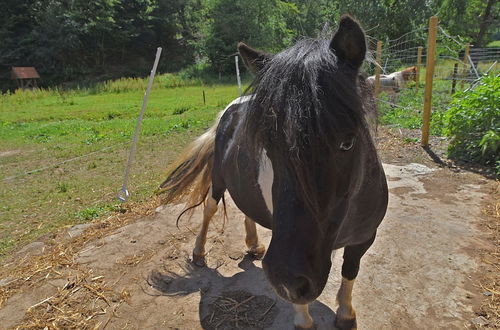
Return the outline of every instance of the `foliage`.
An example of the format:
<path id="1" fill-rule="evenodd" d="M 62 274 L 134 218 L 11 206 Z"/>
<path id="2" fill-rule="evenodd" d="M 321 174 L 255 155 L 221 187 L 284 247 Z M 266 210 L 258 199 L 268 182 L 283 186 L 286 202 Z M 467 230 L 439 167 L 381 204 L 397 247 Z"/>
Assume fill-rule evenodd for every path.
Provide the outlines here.
<path id="1" fill-rule="evenodd" d="M 491 166 L 496 166 L 498 174 L 500 174 L 500 105 L 498 101 L 500 98 L 500 75 L 495 75 L 491 74 L 488 76 L 484 76 L 476 87 L 467 91 L 456 93 L 453 98 L 451 106 L 445 115 L 446 128 L 445 132 L 447 136 L 451 137 L 449 152 L 451 156 L 468 160 Z"/>
<path id="2" fill-rule="evenodd" d="M 482 40 L 478 40 L 477 41 L 481 23 L 484 23 L 484 12 L 488 1 L 480 0 L 437 0 L 435 4 L 437 15 L 446 29 L 454 35 L 459 35 L 472 42 L 477 47 L 483 47 Z M 493 5 L 492 20 L 487 22 L 493 27 L 498 26 L 498 17 L 500 13 L 500 6 Z"/>
<path id="3" fill-rule="evenodd" d="M 380 123 L 384 125 L 390 125 L 410 129 L 421 129 L 422 125 L 422 110 L 423 106 L 424 90 L 422 85 L 417 93 L 414 84 L 409 84 L 407 89 L 403 89 L 396 97 L 396 100 L 391 101 L 391 96 L 384 93 L 380 95 L 381 102 L 379 100 Z M 442 135 L 444 127 L 443 116 L 446 110 L 450 100 L 449 91 L 450 82 L 445 80 L 439 80 L 435 79 L 433 83 L 433 90 L 432 107 L 430 129 L 430 134 L 435 135 Z M 394 106 L 391 103 L 396 103 Z"/>
<path id="4" fill-rule="evenodd" d="M 487 47 L 491 47 L 500 48 L 500 40 L 497 40 L 493 41 L 489 43 L 488 43 Z"/>
<path id="5" fill-rule="evenodd" d="M 219 0 L 213 2 L 213 7 L 210 8 L 210 15 L 211 23 L 208 29 L 208 33 L 204 47 L 210 64 L 217 72 L 228 73 L 234 71 L 234 63 L 233 56 L 236 51 L 236 46 L 239 41 L 243 41 L 255 47 L 271 51 L 276 51 L 288 46 L 293 38 L 293 32 L 287 26 L 286 21 L 298 13 L 295 5 L 278 0 Z"/>
<path id="6" fill-rule="evenodd" d="M 134 76 L 149 71 L 156 46 L 163 46 L 164 52 L 159 68 L 160 71 L 172 71 L 193 61 L 193 52 L 187 40 L 192 37 L 193 31 L 187 27 L 184 13 L 190 1 L 176 0 L 139 0 L 121 1 L 99 0 L 92 1 L 76 0 L 9 0 L 0 14 L 0 64 L 6 67 L 27 65 L 36 67 L 41 75 L 45 84 L 51 84 L 80 79 L 87 76 L 106 78 L 122 76 Z"/>
<path id="7" fill-rule="evenodd" d="M 297 39 L 306 36 L 316 37 L 327 23 L 333 27 L 341 14 L 349 13 L 358 18 L 370 35 L 380 40 L 395 39 L 410 31 L 418 31 L 424 39 L 430 15 L 438 14 L 440 25 L 449 35 L 462 37 L 459 41 L 474 41 L 495 33 L 499 7 L 494 5 L 486 18 L 487 1 L 475 0 L 439 0 L 427 1 L 405 0 L 341 0 L 337 1 L 319 0 L 133 0 L 126 1 L 105 0 L 3 0 L 0 15 L 0 68 L 0 89 L 7 90 L 9 66 L 35 66 L 42 77 L 42 85 L 47 86 L 71 82 L 75 87 L 116 78 L 142 76 L 150 69 L 156 47 L 163 46 L 163 53 L 158 72 L 174 72 L 201 64 L 206 70 L 215 75 L 233 73 L 234 61 L 231 55 L 235 54 L 237 42 L 243 41 L 255 47 L 272 52 L 279 51 Z M 457 44 L 441 44 L 437 51 L 443 54 L 450 50 L 455 52 Z M 450 38 L 444 38 L 441 42 L 447 42 Z"/>

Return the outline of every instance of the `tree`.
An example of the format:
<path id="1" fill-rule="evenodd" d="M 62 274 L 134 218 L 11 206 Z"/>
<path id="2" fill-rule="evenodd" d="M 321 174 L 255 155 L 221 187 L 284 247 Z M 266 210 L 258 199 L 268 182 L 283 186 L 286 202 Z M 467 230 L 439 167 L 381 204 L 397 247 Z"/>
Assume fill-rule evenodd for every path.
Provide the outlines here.
<path id="1" fill-rule="evenodd" d="M 487 4 L 484 10 L 484 12 L 481 18 L 481 22 L 479 25 L 479 31 L 475 40 L 476 47 L 483 47 L 483 40 L 485 35 L 488 28 L 493 22 L 494 20 L 498 20 L 499 7 L 494 8 L 495 4 L 499 1 L 495 0 L 488 0 Z"/>
<path id="2" fill-rule="evenodd" d="M 287 23 L 293 16 L 298 14 L 297 7 L 290 3 L 277 0 L 216 0 L 211 4 L 210 13 L 210 22 L 204 47 L 211 66 L 215 71 L 225 73 L 232 72 L 234 65 L 230 55 L 235 55 L 237 42 L 242 41 L 255 47 L 272 52 L 280 50 L 287 46 L 293 40 L 294 34 L 292 30 L 288 28 Z"/>

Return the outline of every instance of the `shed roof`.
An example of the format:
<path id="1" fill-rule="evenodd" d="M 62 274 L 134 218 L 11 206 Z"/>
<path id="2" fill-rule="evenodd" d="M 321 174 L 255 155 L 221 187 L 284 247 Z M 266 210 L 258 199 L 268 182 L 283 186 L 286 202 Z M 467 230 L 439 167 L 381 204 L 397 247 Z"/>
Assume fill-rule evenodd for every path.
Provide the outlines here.
<path id="1" fill-rule="evenodd" d="M 12 67 L 11 76 L 12 79 L 28 79 L 41 78 L 34 67 Z"/>

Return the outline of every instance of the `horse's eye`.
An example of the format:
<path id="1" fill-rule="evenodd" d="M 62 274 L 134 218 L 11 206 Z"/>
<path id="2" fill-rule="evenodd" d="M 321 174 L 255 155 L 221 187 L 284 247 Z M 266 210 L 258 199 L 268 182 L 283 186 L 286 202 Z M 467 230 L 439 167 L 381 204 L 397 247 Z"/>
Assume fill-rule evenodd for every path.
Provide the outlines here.
<path id="1" fill-rule="evenodd" d="M 351 138 L 341 142 L 340 147 L 340 148 L 342 151 L 346 151 L 351 150 L 355 143 L 355 137 L 353 137 Z"/>

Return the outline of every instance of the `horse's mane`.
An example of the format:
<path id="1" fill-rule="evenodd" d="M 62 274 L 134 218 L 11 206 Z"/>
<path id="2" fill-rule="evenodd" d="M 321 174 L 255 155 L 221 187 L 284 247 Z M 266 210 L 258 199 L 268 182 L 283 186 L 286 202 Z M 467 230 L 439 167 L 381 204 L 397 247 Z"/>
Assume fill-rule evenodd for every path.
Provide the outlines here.
<path id="1" fill-rule="evenodd" d="M 318 191 L 317 183 L 311 173 L 311 167 L 319 168 L 325 153 L 339 148 L 339 134 L 349 132 L 356 132 L 360 127 L 365 125 L 363 107 L 360 95 L 357 70 L 337 61 L 337 57 L 330 48 L 330 41 L 325 39 L 303 39 L 293 46 L 273 56 L 258 74 L 251 87 L 254 93 L 254 97 L 247 110 L 247 134 L 258 148 L 263 147 L 274 155 L 273 162 L 280 161 L 295 174 L 299 187 L 299 193 L 312 211 L 320 209 L 314 192 Z"/>

